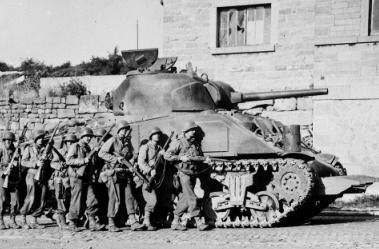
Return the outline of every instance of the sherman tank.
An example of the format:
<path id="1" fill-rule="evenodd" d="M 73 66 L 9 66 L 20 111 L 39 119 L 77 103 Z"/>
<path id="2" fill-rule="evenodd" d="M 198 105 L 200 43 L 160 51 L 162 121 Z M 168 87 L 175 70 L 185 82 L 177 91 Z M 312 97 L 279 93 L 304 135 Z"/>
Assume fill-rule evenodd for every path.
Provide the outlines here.
<path id="1" fill-rule="evenodd" d="M 346 170 L 335 155 L 320 152 L 301 139 L 298 125 L 287 126 L 276 120 L 244 112 L 237 107 L 241 102 L 322 95 L 329 93 L 327 89 L 314 89 L 268 92 L 256 92 L 244 93 L 236 91 L 226 83 L 212 81 L 205 75 L 198 76 L 190 67 L 178 73 L 174 66 L 176 58 L 157 58 L 158 49 L 122 51 L 122 55 L 130 69 L 135 69 L 127 74 L 126 78 L 112 94 L 112 104 L 114 113 L 131 122 L 133 130 L 132 141 L 135 148 L 147 137 L 148 131 L 155 127 L 160 127 L 165 134 L 170 134 L 173 130 L 179 137 L 184 123 L 190 120 L 195 121 L 205 133 L 202 145 L 204 154 L 210 157 L 211 176 L 215 186 L 215 191 L 211 193 L 212 206 L 217 215 L 216 227 L 268 227 L 302 223 L 322 210 L 337 198 L 347 193 L 360 193 L 365 191 L 366 187 L 376 180 L 372 177 L 357 175 L 346 175 Z"/>

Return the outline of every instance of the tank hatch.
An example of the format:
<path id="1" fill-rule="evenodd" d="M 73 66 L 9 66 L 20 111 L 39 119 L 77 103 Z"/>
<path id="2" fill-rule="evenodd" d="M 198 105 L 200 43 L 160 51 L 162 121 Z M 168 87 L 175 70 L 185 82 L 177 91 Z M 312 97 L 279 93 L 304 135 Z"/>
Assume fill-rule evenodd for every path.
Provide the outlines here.
<path id="1" fill-rule="evenodd" d="M 158 57 L 158 50 L 157 48 L 153 48 L 151 49 L 131 50 L 122 51 L 121 53 L 123 58 L 124 58 L 126 65 L 132 70 L 136 70 L 141 68 L 146 69 L 151 67 L 156 61 Z"/>

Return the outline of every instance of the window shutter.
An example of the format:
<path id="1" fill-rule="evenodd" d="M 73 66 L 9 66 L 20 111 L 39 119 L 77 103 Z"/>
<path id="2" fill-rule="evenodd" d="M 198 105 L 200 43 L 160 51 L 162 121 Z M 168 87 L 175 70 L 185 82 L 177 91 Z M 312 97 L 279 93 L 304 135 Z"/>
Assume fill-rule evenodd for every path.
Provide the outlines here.
<path id="1" fill-rule="evenodd" d="M 256 35 L 255 18 L 255 8 L 248 8 L 247 11 L 247 32 L 246 36 L 247 36 L 246 42 L 249 46 L 250 45 L 256 44 Z"/>
<path id="2" fill-rule="evenodd" d="M 242 46 L 246 44 L 246 10 L 244 9 L 238 11 L 238 15 L 237 30 L 237 44 L 238 46 Z"/>
<path id="3" fill-rule="evenodd" d="M 228 23 L 228 46 L 236 46 L 237 42 L 237 13 L 236 9 L 231 9 L 229 10 Z"/>
<path id="4" fill-rule="evenodd" d="M 226 10 L 221 10 L 219 16 L 220 16 L 219 20 L 219 31 L 218 38 L 219 36 L 218 46 L 220 47 L 224 47 L 228 45 L 228 11 Z"/>

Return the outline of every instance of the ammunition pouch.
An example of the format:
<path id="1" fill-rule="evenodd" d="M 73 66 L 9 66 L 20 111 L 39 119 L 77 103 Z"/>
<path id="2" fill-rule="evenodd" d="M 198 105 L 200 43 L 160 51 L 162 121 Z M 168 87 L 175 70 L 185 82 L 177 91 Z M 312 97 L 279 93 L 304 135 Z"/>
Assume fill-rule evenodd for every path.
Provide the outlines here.
<path id="1" fill-rule="evenodd" d="M 113 178 L 115 175 L 115 170 L 111 169 L 103 169 L 101 173 L 100 174 L 99 178 L 99 182 L 106 183 L 111 179 L 108 178 Z M 112 179 L 110 180 L 114 180 L 116 179 Z"/>

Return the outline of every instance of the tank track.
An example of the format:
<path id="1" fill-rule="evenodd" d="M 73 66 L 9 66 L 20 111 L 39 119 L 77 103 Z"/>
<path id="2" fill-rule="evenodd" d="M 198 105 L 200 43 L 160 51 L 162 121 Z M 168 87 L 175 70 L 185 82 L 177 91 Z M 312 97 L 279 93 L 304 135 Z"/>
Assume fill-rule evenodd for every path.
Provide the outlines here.
<path id="1" fill-rule="evenodd" d="M 247 190 L 253 193 L 258 197 L 259 201 L 267 206 L 267 210 L 263 211 L 261 210 L 247 209 L 241 206 L 239 214 L 233 216 L 231 210 L 224 212 L 216 212 L 217 216 L 216 227 L 225 228 L 236 227 L 249 227 L 253 228 L 258 227 L 271 227 L 285 225 L 291 222 L 303 208 L 308 205 L 313 200 L 312 196 L 314 191 L 315 181 L 315 175 L 306 162 L 302 160 L 289 158 L 285 159 L 281 158 L 276 159 L 247 159 L 225 162 L 211 162 L 212 172 L 211 177 L 222 183 L 228 173 L 253 174 L 253 182 L 257 182 Z M 259 183 L 262 176 L 268 180 L 263 183 Z"/>

